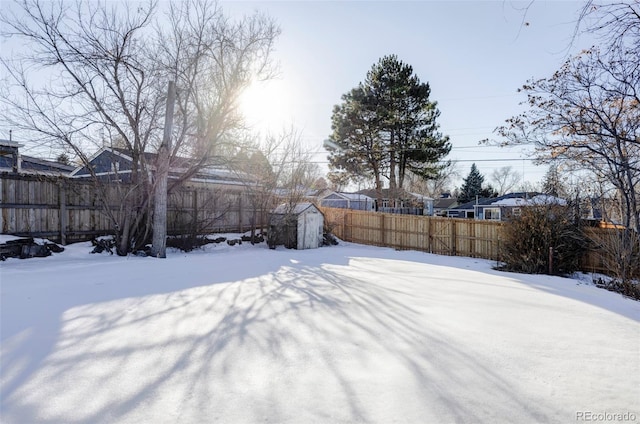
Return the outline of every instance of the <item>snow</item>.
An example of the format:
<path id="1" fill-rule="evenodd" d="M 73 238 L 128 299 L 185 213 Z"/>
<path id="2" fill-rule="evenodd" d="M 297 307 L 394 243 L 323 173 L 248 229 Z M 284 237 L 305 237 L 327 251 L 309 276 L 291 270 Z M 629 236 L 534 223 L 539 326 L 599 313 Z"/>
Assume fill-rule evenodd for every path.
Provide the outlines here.
<path id="1" fill-rule="evenodd" d="M 530 199 L 518 198 L 507 198 L 491 203 L 491 205 L 510 206 L 517 206 L 540 205 L 551 205 L 549 204 L 566 205 L 567 203 L 565 199 L 564 199 L 549 195 L 536 195 Z"/>
<path id="2" fill-rule="evenodd" d="M 522 206 L 527 204 L 527 201 L 523 198 L 507 198 L 491 203 L 491 205 L 510 206 Z"/>
<path id="3" fill-rule="evenodd" d="M 52 257 L 24 260 L 10 259 L 0 264 L 1 333 L 0 414 L 1 423 L 259 423 L 425 423 L 478 422 L 559 423 L 574 422 L 583 414 L 619 413 L 640 420 L 640 303 L 572 279 L 497 272 L 489 261 L 347 244 L 310 250 L 268 249 L 264 244 L 229 246 L 224 243 L 186 254 L 171 249 L 166 260 L 90 254 L 91 244 L 81 242 Z"/>
<path id="4" fill-rule="evenodd" d="M 23 237 L 19 237 L 11 235 L 0 234 L 0 244 L 3 244 L 8 242 L 9 241 L 17 240 L 20 239 L 24 239 Z"/>

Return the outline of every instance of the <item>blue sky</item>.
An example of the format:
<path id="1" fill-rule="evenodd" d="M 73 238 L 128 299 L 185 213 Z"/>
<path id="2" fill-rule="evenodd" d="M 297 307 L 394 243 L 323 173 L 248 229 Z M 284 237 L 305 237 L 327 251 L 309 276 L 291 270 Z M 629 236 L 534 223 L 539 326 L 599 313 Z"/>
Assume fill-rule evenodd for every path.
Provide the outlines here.
<path id="1" fill-rule="evenodd" d="M 432 97 L 439 105 L 441 130 L 450 136 L 453 148 L 449 158 L 460 161 L 459 168 L 463 177 L 467 175 L 473 160 L 487 178 L 494 168 L 512 166 L 532 183 L 540 180 L 547 169 L 522 159 L 529 156 L 521 149 L 478 146 L 478 140 L 495 137 L 493 129 L 521 110 L 520 101 L 526 97 L 516 91 L 527 79 L 550 76 L 569 55 L 588 45 L 583 37 L 571 42 L 581 2 L 537 1 L 525 11 L 528 2 L 490 1 L 351 1 L 347 2 L 335 1 L 226 1 L 221 4 L 230 15 L 236 16 L 259 10 L 274 18 L 281 25 L 282 33 L 276 45 L 275 56 L 280 63 L 280 76 L 270 89 L 264 91 L 253 113 L 261 113 L 274 124 L 279 120 L 290 122 L 302 131 L 304 140 L 318 153 L 316 161 L 327 163 L 321 142 L 329 136 L 332 106 L 340 102 L 340 97 L 364 79 L 367 71 L 384 55 L 393 54 L 412 66 L 421 80 L 431 85 Z"/>
<path id="2" fill-rule="evenodd" d="M 527 181 L 538 182 L 546 171 L 546 167 L 533 165 L 523 148 L 502 148 L 478 145 L 479 140 L 495 137 L 493 129 L 523 109 L 518 105 L 525 97 L 516 90 L 529 79 L 550 76 L 569 55 L 589 46 L 584 36 L 572 42 L 576 18 L 582 2 L 534 0 L 525 12 L 528 2 L 491 1 L 244 1 L 220 1 L 223 8 L 232 18 L 259 11 L 275 19 L 283 30 L 273 55 L 281 67 L 278 79 L 254 88 L 247 93 L 248 112 L 257 124 L 275 132 L 290 124 L 299 129 L 304 141 L 315 154 L 314 159 L 326 170 L 327 154 L 321 143 L 331 134 L 331 114 L 333 106 L 340 102 L 340 97 L 364 79 L 368 70 L 384 55 L 395 54 L 403 61 L 411 65 L 422 81 L 431 84 L 431 99 L 437 101 L 441 114 L 439 121 L 442 132 L 450 136 L 453 148 L 448 158 L 459 162 L 458 169 L 463 177 L 467 175 L 473 160 L 487 179 L 494 168 L 513 166 Z"/>

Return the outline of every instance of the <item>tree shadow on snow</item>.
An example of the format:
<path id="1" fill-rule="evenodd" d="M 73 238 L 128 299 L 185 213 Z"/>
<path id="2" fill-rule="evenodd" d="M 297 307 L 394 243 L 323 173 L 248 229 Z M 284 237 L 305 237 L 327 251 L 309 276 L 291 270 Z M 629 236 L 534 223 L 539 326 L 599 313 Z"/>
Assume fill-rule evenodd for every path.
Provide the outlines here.
<path id="1" fill-rule="evenodd" d="M 549 422 L 562 415 L 550 404 L 532 404 L 529 394 L 482 358 L 429 321 L 429 294 L 416 304 L 416 294 L 403 285 L 385 284 L 367 277 L 367 272 L 383 272 L 372 263 L 389 257 L 388 252 L 376 257 L 369 248 L 357 259 L 358 249 L 327 248 L 331 253 L 282 250 L 256 255 L 255 250 L 219 255 L 197 255 L 163 261 L 139 257 L 126 264 L 130 277 L 120 282 L 108 278 L 111 267 L 122 266 L 123 259 L 110 259 L 76 268 L 87 279 L 66 285 L 63 274 L 38 287 L 35 282 L 48 271 L 32 276 L 33 291 L 2 287 L 2 411 L 5 422 L 56 422 L 79 423 L 152 421 L 157 422 L 212 422 L 232 419 L 236 422 L 372 422 L 384 417 L 385 402 L 402 402 L 407 395 L 406 416 L 388 417 L 400 422 L 421 421 L 480 422 L 492 417 L 509 417 L 516 409 L 519 418 L 532 422 Z M 477 393 L 488 392 L 497 400 L 490 405 Z"/>

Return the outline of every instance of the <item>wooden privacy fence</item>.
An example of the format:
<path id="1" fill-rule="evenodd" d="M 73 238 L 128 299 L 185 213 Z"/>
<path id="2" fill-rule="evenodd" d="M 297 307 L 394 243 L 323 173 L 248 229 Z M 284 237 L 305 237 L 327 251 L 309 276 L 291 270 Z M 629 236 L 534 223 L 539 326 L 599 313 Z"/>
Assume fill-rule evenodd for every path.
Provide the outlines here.
<path id="1" fill-rule="evenodd" d="M 346 241 L 370 245 L 396 248 L 402 250 L 415 250 L 444 255 L 475 257 L 500 261 L 501 229 L 507 223 L 490 221 L 409 215 L 401 215 L 333 208 L 322 208 L 328 228 L 339 238 Z M 582 270 L 586 272 L 610 273 L 623 253 L 623 248 L 620 244 L 618 230 L 599 228 L 587 228 L 585 232 L 589 246 L 583 258 Z"/>
<path id="2" fill-rule="evenodd" d="M 327 224 L 335 236 L 346 241 L 378 246 L 390 247 L 402 250 L 417 250 L 431 253 L 458 256 L 464 256 L 498 260 L 499 256 L 500 231 L 504 223 L 499 222 L 410 215 L 404 215 L 331 208 L 322 208 Z"/>
<path id="3" fill-rule="evenodd" d="M 116 216 L 121 207 L 118 201 L 122 191 L 127 189 L 127 185 L 114 183 L 103 186 L 104 192 L 100 193 L 95 183 L 91 181 L 67 178 L 3 173 L 0 177 L 0 233 L 49 238 L 62 243 L 84 240 L 100 235 L 113 233 L 114 225 L 105 212 L 108 207 Z M 201 184 L 197 186 L 179 188 L 170 194 L 168 200 L 168 234 L 190 234 L 194 231 L 210 232 L 231 231 L 243 231 L 249 229 L 256 219 L 260 220 L 265 214 L 255 213 L 248 195 L 239 185 L 233 190 L 226 190 L 218 186 Z"/>

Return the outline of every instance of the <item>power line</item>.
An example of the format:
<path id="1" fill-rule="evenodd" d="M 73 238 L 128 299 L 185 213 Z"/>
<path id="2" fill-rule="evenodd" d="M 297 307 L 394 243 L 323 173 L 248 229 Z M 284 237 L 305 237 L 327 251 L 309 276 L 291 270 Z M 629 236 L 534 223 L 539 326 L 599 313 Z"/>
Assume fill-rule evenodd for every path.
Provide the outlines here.
<path id="1" fill-rule="evenodd" d="M 504 158 L 482 159 L 456 159 L 440 160 L 432 163 L 436 163 L 443 164 L 448 162 L 457 163 L 466 163 L 489 162 L 510 162 L 525 161 L 532 162 L 538 160 L 534 158 L 525 158 L 519 157 L 517 158 Z M 331 163 L 327 160 L 322 161 L 318 160 L 319 161 L 313 161 L 310 163 L 326 164 Z"/>

